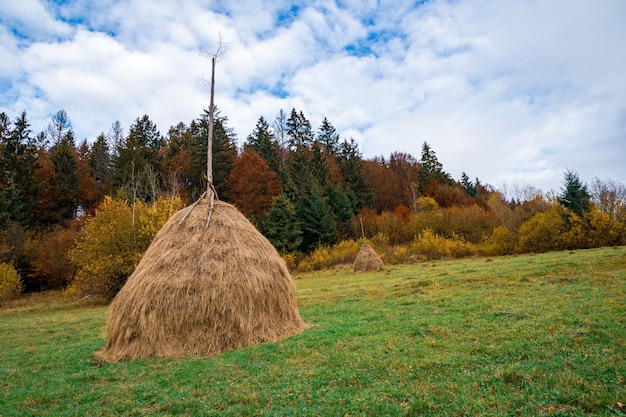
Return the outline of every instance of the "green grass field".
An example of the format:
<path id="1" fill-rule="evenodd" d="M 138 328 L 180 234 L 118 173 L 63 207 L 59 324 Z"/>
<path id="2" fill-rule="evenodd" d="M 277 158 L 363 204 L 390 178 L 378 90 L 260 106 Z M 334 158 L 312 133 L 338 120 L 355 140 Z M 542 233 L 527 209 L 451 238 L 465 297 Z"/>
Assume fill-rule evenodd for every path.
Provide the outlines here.
<path id="1" fill-rule="evenodd" d="M 454 416 L 626 416 L 626 247 L 484 259 L 471 259 L 391 266 L 378 273 L 356 275 L 348 268 L 295 276 L 300 313 L 311 328 L 282 342 L 241 349 L 212 358 L 160 359 L 103 365 L 93 360 L 93 353 L 104 346 L 108 307 L 59 301 L 58 295 L 33 296 L 0 310 L 0 416 L 54 415 L 59 416 L 247 415 L 304 416 L 406 416 L 429 415 Z"/>

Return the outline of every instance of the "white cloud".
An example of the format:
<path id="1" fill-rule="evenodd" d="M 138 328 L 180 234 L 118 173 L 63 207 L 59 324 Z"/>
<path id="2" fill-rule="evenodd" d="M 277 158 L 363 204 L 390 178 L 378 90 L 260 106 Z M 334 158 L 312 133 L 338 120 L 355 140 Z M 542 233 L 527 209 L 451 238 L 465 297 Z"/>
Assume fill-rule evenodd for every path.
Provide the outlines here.
<path id="1" fill-rule="evenodd" d="M 133 0 L 93 2 L 78 0 L 52 9 L 41 2 L 27 0 L 0 4 L 0 110 L 15 115 L 25 109 L 35 130 L 45 128 L 50 116 L 63 107 L 72 119 L 77 136 L 92 139 L 117 119 L 127 128 L 134 119 L 148 113 L 164 134 L 171 125 L 196 118 L 208 104 L 208 85 L 197 80 L 210 77 L 210 59 L 199 50 L 213 51 L 220 33 L 230 48 L 218 64 L 216 78 L 216 101 L 242 140 L 250 133 L 260 115 L 271 121 L 278 110 L 302 109 L 316 130 L 323 117 L 328 117 L 344 138 L 355 137 L 367 157 L 403 150 L 419 157 L 423 141 L 429 142 L 446 169 L 457 179 L 462 171 L 491 184 L 528 183 L 547 190 L 560 187 L 564 169 L 579 170 L 583 179 L 598 176 L 626 182 L 622 165 L 626 155 L 626 54 L 622 53 L 625 31 L 626 2 L 607 0 L 601 3 L 527 0 L 516 2 L 435 0 L 416 6 L 414 1 L 315 0 L 292 9 L 293 1 L 165 1 Z"/>
<path id="2" fill-rule="evenodd" d="M 72 28 L 67 24 L 59 21 L 55 19 L 45 5 L 36 0 L 21 0 L 19 1 L 4 1 L 0 3 L 0 21 L 4 23 L 12 26 L 19 35 L 38 40 L 52 36 L 66 36 L 72 33 Z"/>

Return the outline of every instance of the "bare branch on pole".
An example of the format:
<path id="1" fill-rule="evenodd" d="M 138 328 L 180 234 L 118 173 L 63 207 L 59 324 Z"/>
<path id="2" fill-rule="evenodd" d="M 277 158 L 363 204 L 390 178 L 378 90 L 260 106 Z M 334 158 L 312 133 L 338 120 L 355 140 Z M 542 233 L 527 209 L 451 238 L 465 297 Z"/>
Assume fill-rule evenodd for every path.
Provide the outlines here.
<path id="1" fill-rule="evenodd" d="M 209 113 L 209 121 L 207 149 L 207 192 L 212 193 L 213 185 L 212 154 L 213 131 L 214 125 L 214 97 L 215 75 L 215 67 L 217 59 L 221 58 L 227 51 L 227 45 L 224 44 L 221 34 L 220 34 L 217 48 L 215 52 L 210 53 L 205 51 L 204 53 L 211 55 L 211 83 Z"/>

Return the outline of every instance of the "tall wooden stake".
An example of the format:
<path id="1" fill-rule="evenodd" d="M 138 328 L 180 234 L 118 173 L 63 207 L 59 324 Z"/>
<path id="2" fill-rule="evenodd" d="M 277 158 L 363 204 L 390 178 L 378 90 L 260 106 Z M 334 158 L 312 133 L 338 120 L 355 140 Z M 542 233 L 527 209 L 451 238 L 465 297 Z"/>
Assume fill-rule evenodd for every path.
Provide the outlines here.
<path id="1" fill-rule="evenodd" d="M 216 58 L 212 56 L 212 64 L 211 87 L 210 95 L 209 118 L 208 138 L 207 151 L 207 191 L 213 193 L 212 188 L 213 188 L 212 155 L 213 130 L 214 120 L 214 96 L 215 74 L 215 68 Z"/>

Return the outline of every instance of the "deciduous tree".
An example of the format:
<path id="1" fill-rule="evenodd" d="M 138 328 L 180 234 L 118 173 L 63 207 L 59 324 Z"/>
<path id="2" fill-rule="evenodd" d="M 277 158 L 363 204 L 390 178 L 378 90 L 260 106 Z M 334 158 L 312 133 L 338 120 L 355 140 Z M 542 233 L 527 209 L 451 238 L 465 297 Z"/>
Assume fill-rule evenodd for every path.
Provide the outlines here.
<path id="1" fill-rule="evenodd" d="M 268 164 L 257 153 L 250 149 L 247 149 L 236 158 L 233 169 L 230 174 L 227 181 L 227 194 L 228 200 L 238 208 L 244 215 L 258 219 L 262 219 L 270 208 L 275 197 L 281 193 L 281 189 L 280 182 L 275 172 L 271 170 Z"/>

